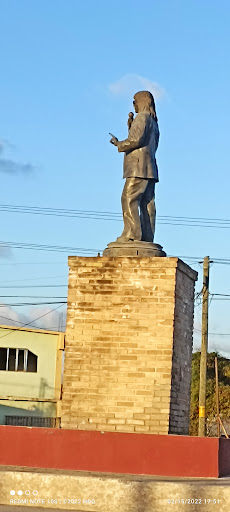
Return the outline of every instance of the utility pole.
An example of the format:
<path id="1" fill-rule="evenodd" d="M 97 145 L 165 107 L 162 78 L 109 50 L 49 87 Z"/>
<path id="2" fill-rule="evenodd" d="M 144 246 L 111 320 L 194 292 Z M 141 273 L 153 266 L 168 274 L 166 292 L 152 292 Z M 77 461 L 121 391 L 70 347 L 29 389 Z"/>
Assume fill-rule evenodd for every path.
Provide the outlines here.
<path id="1" fill-rule="evenodd" d="M 208 256 L 205 256 L 203 263 L 203 286 L 202 293 L 203 297 L 202 308 L 202 340 L 201 347 L 200 370 L 200 376 L 199 399 L 199 421 L 198 436 L 205 437 L 206 429 L 206 391 L 207 369 L 207 361 L 208 339 L 208 311 L 209 289 L 209 266 L 210 262 Z"/>

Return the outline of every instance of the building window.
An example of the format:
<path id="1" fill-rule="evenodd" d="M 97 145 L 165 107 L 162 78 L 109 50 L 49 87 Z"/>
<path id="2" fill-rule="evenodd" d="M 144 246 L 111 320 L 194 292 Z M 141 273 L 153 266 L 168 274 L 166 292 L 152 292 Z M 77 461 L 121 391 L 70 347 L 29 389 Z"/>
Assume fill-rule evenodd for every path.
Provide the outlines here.
<path id="1" fill-rule="evenodd" d="M 0 371 L 9 371 L 26 372 L 30 372 L 37 373 L 37 361 L 38 357 L 33 353 L 27 349 L 9 348 L 0 348 Z"/>

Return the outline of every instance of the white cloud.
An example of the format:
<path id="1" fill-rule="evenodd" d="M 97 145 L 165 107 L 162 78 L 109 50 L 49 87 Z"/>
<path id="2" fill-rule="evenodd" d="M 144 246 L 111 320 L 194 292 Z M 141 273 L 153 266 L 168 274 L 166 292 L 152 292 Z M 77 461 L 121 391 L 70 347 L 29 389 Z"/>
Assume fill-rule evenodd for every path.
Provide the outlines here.
<path id="1" fill-rule="evenodd" d="M 10 159 L 5 158 L 1 155 L 3 154 L 5 149 L 13 147 L 9 142 L 3 139 L 0 139 L 0 172 L 9 174 L 26 173 L 26 174 L 30 173 L 34 171 L 34 167 L 29 163 L 22 163 L 16 162 Z"/>
<path id="2" fill-rule="evenodd" d="M 217 352 L 225 357 L 230 358 L 230 354 L 229 341 L 230 335 L 225 337 L 216 335 L 209 334 L 208 341 L 208 351 L 209 353 L 213 352 Z M 197 319 L 194 323 L 193 344 L 193 351 L 195 352 L 201 350 L 201 338 L 202 334 L 201 333 L 202 327 L 201 320 Z M 217 326 L 215 328 L 214 324 L 211 329 L 214 332 L 222 332 L 222 329 Z M 230 332 L 229 328 L 226 332 Z"/>
<path id="3" fill-rule="evenodd" d="M 109 91 L 114 95 L 133 95 L 140 90 L 147 90 L 152 93 L 155 99 L 158 99 L 165 95 L 164 89 L 158 84 L 154 82 L 149 79 L 144 77 L 137 74 L 126 74 L 118 80 L 114 82 L 109 85 Z"/>
<path id="4" fill-rule="evenodd" d="M 9 149 L 13 149 L 16 147 L 13 144 L 8 141 L 9 140 L 3 139 L 1 137 L 0 142 L 0 153 L 4 151 L 3 150 L 8 148 Z"/>
<path id="5" fill-rule="evenodd" d="M 1 303 L 0 312 L 0 324 L 3 325 L 12 326 L 16 326 L 21 327 L 23 323 L 27 323 L 27 318 L 25 315 L 21 315 L 16 312 L 9 306 L 5 306 Z"/>
<path id="6" fill-rule="evenodd" d="M 33 171 L 34 170 L 32 165 L 28 163 L 26 164 L 21 164 L 8 159 L 6 159 L 0 158 L 0 172 L 9 174 L 24 173 L 29 173 Z"/>
<path id="7" fill-rule="evenodd" d="M 66 312 L 61 308 L 55 311 L 51 308 L 47 306 L 41 307 L 36 307 L 30 308 L 28 314 L 18 313 L 11 307 L 0 303 L 0 325 L 15 326 L 35 329 L 54 330 L 58 331 L 61 324 L 61 330 L 65 330 L 66 316 Z"/>
<path id="8" fill-rule="evenodd" d="M 49 330 L 54 330 L 59 331 L 59 326 L 61 323 L 61 329 L 63 330 L 66 322 L 65 317 L 65 313 L 62 315 L 63 308 L 58 309 L 53 311 L 53 309 L 47 306 L 42 307 L 38 307 L 31 309 L 28 315 L 29 321 L 31 321 L 34 328 Z M 39 320 L 33 320 L 37 318 Z"/>
<path id="9" fill-rule="evenodd" d="M 11 259 L 12 257 L 12 253 L 13 255 L 12 251 L 11 247 L 10 247 L 6 245 L 0 245 L 0 258 Z"/>

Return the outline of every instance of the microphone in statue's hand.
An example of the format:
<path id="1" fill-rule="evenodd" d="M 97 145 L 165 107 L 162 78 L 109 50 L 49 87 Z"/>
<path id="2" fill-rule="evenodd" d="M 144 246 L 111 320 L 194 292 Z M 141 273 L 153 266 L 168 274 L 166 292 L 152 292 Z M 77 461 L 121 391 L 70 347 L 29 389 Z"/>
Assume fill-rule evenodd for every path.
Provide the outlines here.
<path id="1" fill-rule="evenodd" d="M 134 119 L 134 116 L 133 112 L 129 112 L 127 124 L 128 126 L 128 130 L 130 130 L 132 123 Z"/>
<path id="2" fill-rule="evenodd" d="M 118 139 L 113 134 L 109 132 L 109 134 L 112 138 L 111 137 L 110 143 L 111 143 L 116 146 L 117 146 Z"/>

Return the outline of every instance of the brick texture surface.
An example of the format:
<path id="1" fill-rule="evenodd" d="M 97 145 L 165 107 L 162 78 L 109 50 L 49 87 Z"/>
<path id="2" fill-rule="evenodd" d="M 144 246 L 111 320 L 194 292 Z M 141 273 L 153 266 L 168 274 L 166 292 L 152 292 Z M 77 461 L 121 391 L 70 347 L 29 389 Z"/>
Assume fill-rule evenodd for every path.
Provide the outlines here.
<path id="1" fill-rule="evenodd" d="M 171 433 L 188 434 L 189 418 L 192 342 L 194 297 L 194 285 L 197 275 L 192 269 L 176 258 L 147 258 L 69 257 L 69 268 L 68 304 L 66 337 L 61 427 L 72 429 L 166 434 Z"/>

